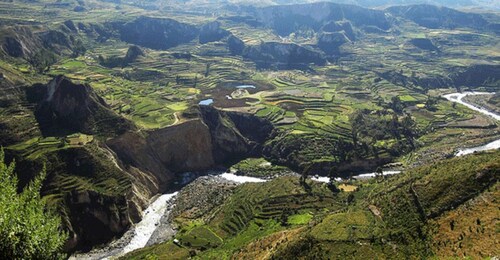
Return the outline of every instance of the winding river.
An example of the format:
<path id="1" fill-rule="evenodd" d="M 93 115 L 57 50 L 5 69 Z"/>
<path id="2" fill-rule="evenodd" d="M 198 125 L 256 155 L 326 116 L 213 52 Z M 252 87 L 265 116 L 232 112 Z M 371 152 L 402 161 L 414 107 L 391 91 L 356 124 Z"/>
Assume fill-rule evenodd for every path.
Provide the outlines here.
<path id="1" fill-rule="evenodd" d="M 444 95 L 443 97 L 452 102 L 458 103 L 463 105 L 475 111 L 479 112 L 492 118 L 496 120 L 500 121 L 500 116 L 494 113 L 469 103 L 464 102 L 463 98 L 467 96 L 478 95 L 492 95 L 496 93 L 482 92 L 464 92 L 462 93 L 455 93 Z M 474 147 L 470 148 L 460 149 L 456 154 L 456 156 L 462 156 L 476 152 L 498 149 L 500 148 L 500 139 L 494 141 L 481 146 Z"/>
<path id="2" fill-rule="evenodd" d="M 163 223 L 162 218 L 168 218 L 168 215 L 173 207 L 176 196 L 178 192 L 166 194 L 161 195 L 154 199 L 150 205 L 143 211 L 144 213 L 142 220 L 136 224 L 130 229 L 120 238 L 110 243 L 103 248 L 95 249 L 88 253 L 80 254 L 76 254 L 70 257 L 70 259 L 87 259 L 91 260 L 106 259 L 115 259 L 128 253 L 146 246 L 150 244 L 147 243 L 153 240 L 153 235 L 159 228 L 170 230 L 167 236 L 172 238 L 175 233 L 169 223 Z M 268 181 L 267 180 L 254 177 L 242 176 L 235 175 L 234 173 L 221 173 L 223 174 L 211 175 L 215 178 L 221 178 L 240 184 L 254 182 L 252 183 Z M 187 177 L 192 179 L 192 175 Z"/>
<path id="3" fill-rule="evenodd" d="M 101 249 L 94 250 L 86 254 L 74 255 L 69 259 L 112 259 L 124 255 L 129 252 L 145 247 L 151 239 L 156 230 L 160 229 L 167 229 L 171 230 L 170 236 L 172 237 L 175 233 L 168 223 L 164 225 L 161 220 L 169 214 L 174 205 L 174 202 L 177 192 L 158 196 L 144 211 L 143 219 L 135 225 L 120 238 Z M 458 103 L 500 121 L 500 116 L 491 112 L 463 101 L 463 98 L 470 95 L 491 95 L 495 93 L 479 92 L 465 92 L 461 93 L 455 93 L 442 96 L 452 102 Z M 234 173 L 224 173 L 212 176 L 218 177 L 238 183 L 259 182 L 264 182 L 268 180 L 252 177 L 235 175 Z M 500 148 L 500 139 L 485 145 L 459 150 L 455 156 L 461 156 L 481 151 L 496 149 Z M 359 179 L 373 178 L 377 173 L 366 173 L 355 176 L 354 178 Z M 315 181 L 328 183 L 330 178 L 317 176 L 310 178 Z M 383 171 L 383 175 L 391 175 L 400 173 L 400 171 L 389 171 Z M 341 181 L 337 177 L 335 181 Z"/>

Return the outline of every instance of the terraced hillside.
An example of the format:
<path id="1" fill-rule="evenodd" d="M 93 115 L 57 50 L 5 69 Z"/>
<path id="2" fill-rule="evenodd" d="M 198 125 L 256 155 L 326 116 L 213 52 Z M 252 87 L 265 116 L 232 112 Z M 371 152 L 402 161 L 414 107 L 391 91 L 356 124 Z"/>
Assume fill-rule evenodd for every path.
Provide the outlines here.
<path id="1" fill-rule="evenodd" d="M 356 191 L 333 193 L 326 185 L 308 181 L 304 184 L 299 184 L 299 178 L 284 177 L 262 184 L 246 184 L 240 187 L 218 208 L 213 211 L 207 221 L 179 219 L 181 230 L 177 236 L 181 245 L 172 247 L 171 242 L 140 250 L 128 255 L 124 259 L 143 259 L 149 257 L 167 258 L 190 254 L 197 259 L 220 259 L 243 258 L 260 256 L 264 259 L 316 258 L 320 259 L 352 257 L 357 259 L 369 257 L 396 258 L 408 256 L 421 257 L 463 257 L 484 258 L 498 254 L 498 249 L 494 244 L 497 239 L 494 215 L 498 214 L 496 197 L 498 193 L 499 152 L 492 152 L 451 159 L 434 164 L 417 168 L 400 175 L 367 181 L 353 182 L 359 187 Z"/>
<path id="2" fill-rule="evenodd" d="M 234 167 L 242 174 L 271 177 L 294 171 L 304 175 L 347 177 L 376 170 L 390 163 L 409 170 L 452 157 L 460 149 L 482 145 L 499 138 L 498 121 L 443 98 L 445 94 L 466 91 L 498 92 L 500 86 L 499 15 L 488 10 L 477 12 L 425 5 L 394 6 L 375 9 L 353 5 L 327 2 L 316 3 L 272 1 L 249 4 L 217 1 L 113 1 L 85 0 L 56 2 L 49 0 L 29 1 L 13 0 L 0 2 L 0 146 L 5 148 L 7 159 L 16 161 L 21 190 L 45 164 L 48 171 L 42 192 L 48 202 L 63 218 L 63 227 L 70 235 L 65 251 L 88 250 L 119 237 L 143 216 L 143 210 L 154 195 L 181 187 L 180 173 Z M 290 250 L 305 247 L 314 255 L 320 240 L 333 247 L 337 242 L 313 227 L 324 220 L 349 223 L 332 231 L 342 238 L 338 245 L 353 247 L 350 241 L 356 238 L 371 242 L 362 255 L 412 252 L 423 256 L 451 253 L 439 233 L 435 237 L 437 245 L 445 244 L 440 252 L 436 245 L 412 243 L 420 239 L 431 239 L 426 230 L 415 230 L 421 237 L 410 237 L 401 251 L 381 242 L 394 239 L 383 230 L 395 230 L 359 204 L 365 202 L 369 189 L 394 191 L 383 183 L 365 183 L 354 193 L 334 193 L 336 187 L 305 182 L 289 177 L 269 182 L 260 186 L 245 185 L 237 189 L 230 199 L 207 219 L 181 222 L 183 239 L 190 242 L 189 250 L 169 243 L 168 248 L 183 257 L 192 249 L 203 256 L 232 256 L 237 248 L 243 253 L 269 242 L 268 235 L 275 236 L 274 250 Z M 470 102 L 493 111 L 499 111 L 497 95 L 472 97 Z M 448 213 L 433 208 L 433 197 L 431 205 L 422 205 L 425 219 L 418 222 L 422 227 Z M 425 192 L 425 182 L 406 187 L 416 191 L 398 190 L 404 203 Z M 373 204 L 377 208 L 385 206 L 380 198 L 372 194 Z M 458 206 L 473 197 L 465 196 Z M 371 237 L 381 245 L 375 248 Z M 407 237 L 398 231 L 393 236 Z M 348 229 L 359 224 L 360 230 Z"/>

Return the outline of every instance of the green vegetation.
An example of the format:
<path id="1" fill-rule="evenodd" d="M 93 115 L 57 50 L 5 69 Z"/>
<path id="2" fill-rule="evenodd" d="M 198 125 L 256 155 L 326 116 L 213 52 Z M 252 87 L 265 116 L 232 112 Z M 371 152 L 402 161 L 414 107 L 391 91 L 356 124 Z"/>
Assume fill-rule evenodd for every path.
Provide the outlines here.
<path id="1" fill-rule="evenodd" d="M 60 231 L 61 222 L 59 217 L 52 212 L 47 211 L 45 200 L 40 197 L 40 190 L 46 177 L 45 169 L 39 174 L 35 178 L 21 193 L 17 194 L 18 180 L 15 174 L 15 163 L 7 165 L 4 159 L 4 152 L 2 148 L 0 152 L 0 181 L 2 184 L 0 188 L 0 257 L 4 259 L 64 259 L 62 248 L 68 236 Z"/>
<path id="2" fill-rule="evenodd" d="M 172 246 L 171 242 L 140 250 L 129 255 L 124 259 L 142 259 L 146 257 L 175 258 L 180 252 L 189 253 L 197 259 L 225 259 L 264 256 L 280 259 L 311 257 L 318 259 L 351 257 L 358 258 L 375 256 L 380 258 L 409 256 L 426 258 L 447 256 L 456 246 L 460 244 L 460 254 L 455 256 L 487 257 L 495 254 L 495 247 L 487 248 L 480 245 L 491 245 L 489 237 L 496 231 L 495 223 L 487 221 L 498 212 L 494 203 L 483 203 L 483 199 L 473 200 L 478 196 L 488 200 L 498 192 L 499 151 L 445 160 L 438 163 L 417 168 L 382 180 L 353 181 L 359 186 L 357 190 L 333 195 L 326 185 L 307 181 L 309 188 L 302 186 L 297 178 L 283 177 L 261 184 L 245 184 L 239 187 L 221 207 L 213 211 L 214 217 L 208 222 L 182 222 L 182 228 L 177 237 L 183 246 L 167 252 Z M 454 231 L 453 225 L 470 225 L 472 231 Z M 471 207 L 481 207 L 481 211 L 473 212 Z M 309 228 L 295 229 L 308 223 Z M 472 238 L 485 240 L 472 242 Z M 457 210 L 467 215 L 460 215 Z M 481 252 L 475 250 L 482 247 Z M 450 235 L 447 242 L 446 235 Z"/>
<path id="3" fill-rule="evenodd" d="M 250 158 L 243 160 L 232 166 L 232 168 L 236 170 L 236 174 L 246 175 L 247 176 L 264 177 L 273 176 L 278 174 L 282 174 L 283 172 L 287 171 L 287 167 L 273 165 L 269 162 L 263 158 Z"/>
<path id="4" fill-rule="evenodd" d="M 315 218 L 343 208 L 343 201 L 347 195 L 343 194 L 335 195 L 330 191 L 327 185 L 309 181 L 303 186 L 296 177 L 281 177 L 265 183 L 250 183 L 239 186 L 230 198 L 220 209 L 216 209 L 212 218 L 206 223 L 200 220 L 176 219 L 176 221 L 181 227 L 179 232 L 176 236 L 184 249 L 190 251 L 201 259 L 229 259 L 239 249 L 259 238 L 263 238 L 296 225 L 305 225 Z M 156 247 L 151 251 L 136 251 L 125 258 L 140 259 L 146 255 L 162 257 L 171 257 L 169 253 L 163 255 L 157 252 L 166 252 L 166 247 L 171 247 L 171 243 L 167 242 Z M 176 255 L 180 249 L 171 253 Z"/>
<path id="5" fill-rule="evenodd" d="M 291 225 L 303 225 L 309 223 L 309 222 L 313 217 L 313 215 L 309 213 L 306 213 L 302 214 L 298 214 L 292 215 L 288 217 L 287 223 Z"/>
<path id="6" fill-rule="evenodd" d="M 227 201 L 202 219 L 174 219 L 181 229 L 176 237 L 182 246 L 169 242 L 132 253 L 131 258 L 280 258 L 308 257 L 313 258 L 391 258 L 445 256 L 462 257 L 469 255 L 483 258 L 500 253 L 488 251 L 488 244 L 469 242 L 482 239 L 490 227 L 470 209 L 491 210 L 491 205 L 477 203 L 461 209 L 465 217 L 454 211 L 478 196 L 495 197 L 491 173 L 499 167 L 492 162 L 499 154 L 481 154 L 435 164 L 455 154 L 457 149 L 480 145 L 499 138 L 498 122 L 440 97 L 444 94 L 462 91 L 497 91 L 500 83 L 498 15 L 492 13 L 470 14 L 456 13 L 444 8 L 411 16 L 417 7 L 405 12 L 388 9 L 369 9 L 321 4 L 329 20 L 318 14 L 316 7 L 300 6 L 293 17 L 274 4 L 267 13 L 258 7 L 248 9 L 245 14 L 209 1 L 182 1 L 172 6 L 159 1 L 66 1 L 0 1 L 0 143 L 18 163 L 20 184 L 26 185 L 43 166 L 47 164 L 47 179 L 42 190 L 44 201 L 60 215 L 64 228 L 91 247 L 117 236 L 141 215 L 137 211 L 151 195 L 173 186 L 175 175 L 168 162 L 177 160 L 177 154 L 157 154 L 131 139 L 126 151 L 110 148 L 115 137 L 128 131 L 146 140 L 154 132 L 201 116 L 194 107 L 202 100 L 214 99 L 212 106 L 220 110 L 247 113 L 270 122 L 274 128 L 269 136 L 255 138 L 261 126 L 239 121 L 221 125 L 239 130 L 211 129 L 211 145 L 230 146 L 230 141 L 241 134 L 249 142 L 250 158 L 237 162 L 220 161 L 218 151 L 212 151 L 217 164 L 231 164 L 238 174 L 265 177 L 279 176 L 290 169 L 303 174 L 303 178 L 285 177 L 262 184 L 247 184 L 237 188 Z M 58 114 L 41 105 L 49 95 L 39 88 L 58 75 L 63 75 L 75 83 L 90 84 L 98 107 L 84 107 L 80 113 L 89 113 L 88 129 L 66 129 L 76 121 L 72 116 L 62 123 L 57 120 Z M 342 177 L 373 170 L 389 162 L 401 162 L 408 171 L 401 176 L 373 181 L 356 181 L 332 185 L 306 181 L 306 175 Z M 490 97 L 478 96 L 469 100 L 498 113 L 500 100 L 497 94 Z M 319 44 L 325 33 L 335 36 L 327 45 L 345 41 L 332 52 Z M 61 114 L 69 110 L 70 98 L 60 98 Z M 88 220 L 105 224 L 95 228 L 107 234 L 93 232 Z M 199 38 L 202 34 L 214 39 L 208 43 Z M 245 253 L 267 251 L 265 255 L 245 255 Z M 419 16 L 433 25 L 419 24 Z M 213 33 L 206 24 L 218 24 Z M 338 10 L 342 10 L 342 21 L 336 20 Z M 446 229 L 453 219 L 453 230 Z M 240 90 L 239 85 L 253 85 Z M 490 221 L 494 214 L 485 214 Z"/>

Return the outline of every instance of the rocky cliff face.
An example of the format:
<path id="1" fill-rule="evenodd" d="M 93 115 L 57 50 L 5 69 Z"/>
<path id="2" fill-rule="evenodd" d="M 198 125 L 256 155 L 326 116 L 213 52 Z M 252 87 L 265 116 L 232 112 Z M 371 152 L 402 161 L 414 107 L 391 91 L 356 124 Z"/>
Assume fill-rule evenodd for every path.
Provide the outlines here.
<path id="1" fill-rule="evenodd" d="M 45 164 L 47 171 L 47 178 L 41 191 L 49 206 L 60 214 L 64 229 L 70 234 L 64 249 L 71 252 L 77 249 L 84 250 L 108 241 L 123 234 L 131 224 L 140 220 L 142 208 L 146 207 L 150 197 L 156 193 L 153 185 L 144 180 L 149 179 L 147 175 L 141 172 L 123 169 L 115 160 L 111 151 L 96 140 L 84 146 L 66 148 L 58 150 L 45 152 L 36 158 L 27 158 L 15 151 L 8 150 L 8 155 L 19 163 L 17 169 L 21 187 L 27 184 Z"/>
<path id="2" fill-rule="evenodd" d="M 8 56 L 19 58 L 23 57 L 27 57 L 33 54 L 38 49 L 43 47 L 39 38 L 33 33 L 29 27 L 23 26 L 17 27 L 11 27 L 2 29 L 2 33 L 4 37 L 0 37 L 0 39 L 2 42 L 2 49 Z"/>
<path id="3" fill-rule="evenodd" d="M 254 13 L 258 20 L 265 25 L 273 29 L 280 35 L 286 36 L 300 28 L 309 28 L 318 31 L 324 25 L 332 21 L 339 21 L 348 20 L 357 27 L 370 26 L 374 26 L 383 30 L 388 30 L 391 26 L 390 22 L 383 11 L 368 9 L 356 6 L 322 2 L 323 3 L 317 3 L 293 5 L 287 5 L 273 6 L 255 9 Z"/>
<path id="4" fill-rule="evenodd" d="M 33 87 L 33 99 L 42 101 L 39 104 L 35 114 L 41 129 L 45 134 L 54 134 L 62 130 L 66 130 L 70 132 L 79 132 L 91 134 L 98 133 L 109 133 L 120 134 L 130 129 L 134 128 L 132 123 L 119 116 L 110 109 L 103 99 L 96 94 L 89 85 L 73 83 L 68 79 L 63 76 L 58 76 L 52 80 L 46 85 L 38 84 Z"/>
<path id="5" fill-rule="evenodd" d="M 243 56 L 256 62 L 258 66 L 262 67 L 277 66 L 287 68 L 293 68 L 297 66 L 313 63 L 317 65 L 325 65 L 326 60 L 321 53 L 295 44 L 291 44 L 272 42 L 267 42 L 256 46 L 249 46 L 243 51 Z"/>
<path id="6" fill-rule="evenodd" d="M 64 201 L 68 206 L 69 210 L 68 214 L 70 223 L 70 235 L 69 239 L 66 243 L 66 250 L 77 248 L 84 250 L 89 249 L 93 246 L 108 242 L 112 238 L 119 236 L 125 232 L 131 224 L 130 216 L 127 206 L 127 198 L 124 196 L 110 196 L 90 190 L 84 190 L 82 191 L 75 190 L 65 194 Z"/>
<path id="7" fill-rule="evenodd" d="M 212 150 L 214 161 L 219 164 L 230 161 L 237 161 L 252 155 L 260 155 L 262 151 L 262 146 L 266 140 L 270 138 L 274 128 L 270 122 L 250 114 L 231 112 L 223 112 L 207 106 L 202 106 L 200 109 L 202 119 L 206 123 L 210 130 L 212 141 Z"/>
<path id="8" fill-rule="evenodd" d="M 6 37 L 4 41 L 3 48 L 6 53 L 11 56 L 14 57 L 18 58 L 19 57 L 23 57 L 25 53 L 25 47 L 24 47 L 22 42 L 15 38 L 10 37 Z"/>
<path id="9" fill-rule="evenodd" d="M 465 68 L 457 68 L 455 73 L 451 75 L 455 86 L 462 87 L 481 87 L 479 86 L 490 87 L 494 91 L 498 91 L 498 87 L 500 82 L 500 65 L 475 65 Z"/>
<path id="10" fill-rule="evenodd" d="M 120 29 L 120 34 L 123 41 L 154 49 L 167 49 L 176 46 L 180 44 L 189 42 L 195 39 L 198 35 L 199 29 L 195 26 L 179 22 L 175 20 L 166 18 L 154 18 L 142 16 L 130 22 L 123 24 Z"/>
<path id="11" fill-rule="evenodd" d="M 318 44 L 317 42 L 318 47 L 322 50 L 327 54 L 340 54 L 340 47 L 344 44 L 350 42 L 349 38 L 342 32 L 331 32 L 327 33 L 325 32 L 318 35 Z"/>
<path id="12" fill-rule="evenodd" d="M 352 25 L 349 21 L 343 21 L 345 20 L 341 21 L 331 21 L 324 25 L 321 29 L 321 31 L 326 32 L 343 32 L 344 35 L 351 41 L 355 41 L 356 37 L 355 32 Z"/>
<path id="13" fill-rule="evenodd" d="M 446 88 L 454 87 L 457 88 L 471 88 L 482 87 L 491 88 L 491 92 L 497 89 L 500 78 L 500 66 L 496 65 L 473 65 L 468 67 L 457 67 L 451 68 L 448 75 L 436 74 L 432 74 L 415 77 L 409 77 L 404 75 L 397 71 L 389 71 L 377 74 L 382 78 L 386 79 L 394 84 L 404 86 L 406 87 L 411 85 L 420 86 L 425 89 Z"/>
<path id="14" fill-rule="evenodd" d="M 144 136 L 130 132 L 109 141 L 107 143 L 116 153 L 119 159 L 127 165 L 148 173 L 154 178 L 153 182 L 157 184 L 159 190 L 165 190 L 172 185 L 175 178 L 175 172 L 198 171 L 209 169 L 214 166 L 214 162 L 211 149 L 212 148 L 210 134 L 207 126 L 200 120 L 193 120 L 174 126 L 149 132 Z"/>
<path id="15" fill-rule="evenodd" d="M 200 107 L 197 111 L 198 117 L 177 125 L 145 133 L 145 136 L 130 132 L 106 142 L 124 163 L 146 172 L 150 172 L 155 178 L 161 190 L 167 188 L 175 177 L 174 172 L 200 171 L 207 170 L 225 162 L 244 158 L 255 153 L 260 153 L 259 148 L 271 134 L 273 128 L 270 122 L 248 114 L 223 112 L 210 107 Z"/>
<path id="16" fill-rule="evenodd" d="M 24 58 L 28 60 L 35 58 L 38 58 L 34 56 L 43 52 L 47 52 L 59 54 L 71 51 L 75 44 L 75 38 L 71 36 L 72 31 L 66 33 L 61 30 L 51 30 L 36 28 L 36 30 L 29 26 L 8 26 L 0 29 L 0 39 L 1 49 L 9 56 L 17 58 Z"/>
<path id="17" fill-rule="evenodd" d="M 245 48 L 245 46 L 244 42 L 240 39 L 231 34 L 228 38 L 227 43 L 228 41 L 228 48 L 232 55 L 241 55 L 243 52 Z"/>
<path id="18" fill-rule="evenodd" d="M 199 40 L 200 43 L 203 44 L 210 42 L 218 41 L 227 36 L 231 33 L 226 30 L 220 28 L 220 24 L 218 21 L 214 21 L 203 25 L 200 31 Z"/>
<path id="19" fill-rule="evenodd" d="M 128 64 L 129 63 L 133 62 L 140 57 L 145 55 L 144 51 L 139 47 L 135 45 L 131 45 L 133 46 L 130 46 L 124 58 L 124 63 Z"/>
<path id="20" fill-rule="evenodd" d="M 447 28 L 452 29 L 462 27 L 468 27 L 473 28 L 484 29 L 489 24 L 481 15 L 477 14 L 460 12 L 456 10 L 444 7 L 440 7 L 431 5 L 411 5 L 407 6 L 396 6 L 386 9 L 387 11 L 396 16 L 400 16 L 413 21 L 419 25 L 427 28 L 431 28 L 435 29 L 440 28 Z"/>

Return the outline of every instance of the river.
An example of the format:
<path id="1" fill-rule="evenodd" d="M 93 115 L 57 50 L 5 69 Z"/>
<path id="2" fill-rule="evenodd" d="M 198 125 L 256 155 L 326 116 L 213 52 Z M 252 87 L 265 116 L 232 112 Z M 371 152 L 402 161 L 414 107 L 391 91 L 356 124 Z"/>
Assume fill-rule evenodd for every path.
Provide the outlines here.
<path id="1" fill-rule="evenodd" d="M 143 212 L 144 214 L 142 220 L 129 229 L 122 237 L 110 243 L 102 248 L 95 249 L 87 253 L 81 254 L 76 254 L 70 257 L 70 259 L 87 259 L 91 260 L 104 259 L 115 259 L 135 250 L 149 245 L 153 235 L 157 229 L 165 229 L 168 231 L 166 235 L 163 235 L 167 240 L 174 236 L 175 232 L 169 223 L 163 223 L 162 218 L 167 219 L 169 214 L 174 205 L 175 199 L 178 192 L 164 194 L 157 197 L 152 202 Z M 215 175 L 210 174 L 209 176 L 218 177 L 240 184 L 248 183 L 264 182 L 268 180 L 254 177 L 242 176 L 235 175 L 234 173 L 224 173 Z M 194 175 L 187 173 L 186 177 L 192 180 Z"/>
<path id="2" fill-rule="evenodd" d="M 142 220 L 125 233 L 121 238 L 100 249 L 97 249 L 85 254 L 74 255 L 69 259 L 112 259 L 124 255 L 129 252 L 145 247 L 148 243 L 157 229 L 164 229 L 168 230 L 166 237 L 172 237 L 176 234 L 169 223 L 161 223 L 162 218 L 166 218 L 173 207 L 177 192 L 174 193 L 164 194 L 157 197 L 144 212 Z M 442 96 L 452 102 L 459 103 L 471 109 L 491 117 L 500 121 L 500 116 L 491 112 L 463 101 L 462 99 L 469 95 L 490 95 L 495 93 L 479 92 L 465 92 L 461 93 L 455 93 Z M 232 173 L 223 173 L 214 175 L 240 184 L 251 182 L 263 182 L 267 181 L 266 179 L 244 176 L 239 176 Z M 500 139 L 485 145 L 459 150 L 455 156 L 461 156 L 475 152 L 496 149 L 500 148 Z M 359 179 L 373 178 L 377 173 L 365 173 L 353 177 Z M 328 183 L 330 178 L 317 176 L 310 179 L 320 182 Z M 383 172 L 384 175 L 391 175 L 398 174 L 401 172 L 388 170 Z M 190 174 L 189 179 L 194 178 Z M 335 181 L 341 181 L 337 177 Z"/>
<path id="3" fill-rule="evenodd" d="M 458 103 L 463 105 L 475 111 L 479 112 L 492 118 L 496 120 L 500 121 L 500 116 L 492 112 L 471 104 L 464 101 L 463 100 L 464 97 L 474 95 L 493 95 L 496 93 L 482 92 L 465 92 L 461 93 L 455 93 L 444 95 L 443 97 L 452 102 Z M 462 156 L 476 152 L 498 149 L 500 148 L 500 139 L 493 141 L 484 145 L 470 148 L 461 149 L 454 155 L 458 156 Z"/>

